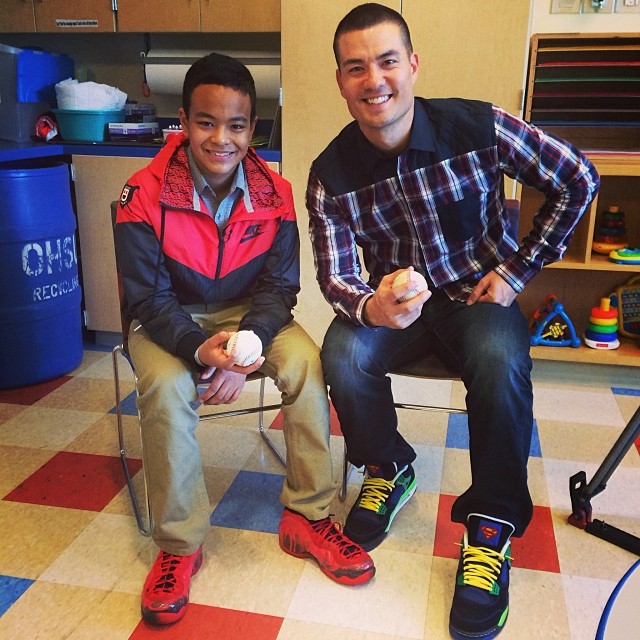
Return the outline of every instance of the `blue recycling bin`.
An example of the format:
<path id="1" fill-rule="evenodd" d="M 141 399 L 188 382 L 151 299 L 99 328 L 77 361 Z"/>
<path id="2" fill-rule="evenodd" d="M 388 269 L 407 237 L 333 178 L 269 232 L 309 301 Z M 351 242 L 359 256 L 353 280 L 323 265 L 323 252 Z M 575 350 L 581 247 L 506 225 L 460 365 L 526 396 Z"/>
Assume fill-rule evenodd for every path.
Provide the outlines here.
<path id="1" fill-rule="evenodd" d="M 67 163 L 40 160 L 0 163 L 0 389 L 22 387 L 46 381 L 68 373 L 81 363 L 83 355 L 81 311 L 81 292 L 76 241 L 76 222 L 71 199 L 69 169 Z"/>

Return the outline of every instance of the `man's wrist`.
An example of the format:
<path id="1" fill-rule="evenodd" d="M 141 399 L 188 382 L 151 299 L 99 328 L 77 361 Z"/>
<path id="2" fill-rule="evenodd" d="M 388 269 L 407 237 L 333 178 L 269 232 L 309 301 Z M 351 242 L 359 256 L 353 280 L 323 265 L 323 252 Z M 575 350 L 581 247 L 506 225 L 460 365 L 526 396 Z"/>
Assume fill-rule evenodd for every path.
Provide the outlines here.
<path id="1" fill-rule="evenodd" d="M 371 294 L 365 301 L 363 305 L 362 312 L 362 321 L 364 325 L 369 328 L 375 328 L 378 326 L 371 319 L 369 312 L 371 303 L 373 305 L 374 294 Z"/>

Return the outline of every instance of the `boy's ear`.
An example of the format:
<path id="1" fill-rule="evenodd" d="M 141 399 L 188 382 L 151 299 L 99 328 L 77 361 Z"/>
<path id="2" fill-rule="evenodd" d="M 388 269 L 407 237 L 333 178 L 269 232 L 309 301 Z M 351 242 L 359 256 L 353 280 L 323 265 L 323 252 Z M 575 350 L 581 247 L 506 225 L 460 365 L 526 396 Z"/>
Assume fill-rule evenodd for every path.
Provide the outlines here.
<path id="1" fill-rule="evenodd" d="M 182 107 L 180 107 L 178 112 L 180 121 L 184 134 L 188 137 L 188 118 L 186 113 Z"/>

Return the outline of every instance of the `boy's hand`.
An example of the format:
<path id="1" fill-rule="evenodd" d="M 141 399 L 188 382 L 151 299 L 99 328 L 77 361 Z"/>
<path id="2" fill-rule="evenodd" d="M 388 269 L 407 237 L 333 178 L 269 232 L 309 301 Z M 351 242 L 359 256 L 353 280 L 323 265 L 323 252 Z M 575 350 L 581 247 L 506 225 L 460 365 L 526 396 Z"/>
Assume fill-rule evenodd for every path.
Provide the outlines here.
<path id="1" fill-rule="evenodd" d="M 215 370 L 221 369 L 238 373 L 245 376 L 257 370 L 264 362 L 264 357 L 260 356 L 253 364 L 245 367 L 241 367 L 236 364 L 236 360 L 234 356 L 229 356 L 224 349 L 224 345 L 230 337 L 229 332 L 221 331 L 206 340 L 198 349 L 198 358 L 207 367 L 200 378 L 205 379 L 209 378 Z"/>
<path id="2" fill-rule="evenodd" d="M 229 404 L 234 402 L 238 399 L 246 381 L 246 375 L 233 371 L 222 369 L 217 369 L 214 373 L 210 383 L 206 389 L 201 393 L 200 398 L 203 403 L 208 405 Z"/>

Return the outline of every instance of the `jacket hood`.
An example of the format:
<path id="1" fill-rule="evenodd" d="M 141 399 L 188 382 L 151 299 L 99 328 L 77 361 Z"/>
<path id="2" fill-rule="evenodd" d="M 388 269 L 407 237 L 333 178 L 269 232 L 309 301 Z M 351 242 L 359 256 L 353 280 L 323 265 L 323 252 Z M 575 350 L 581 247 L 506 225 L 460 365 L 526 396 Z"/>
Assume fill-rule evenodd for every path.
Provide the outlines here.
<path id="1" fill-rule="evenodd" d="M 149 165 L 149 169 L 160 185 L 160 202 L 167 207 L 181 209 L 194 209 L 194 185 L 190 170 L 186 150 L 190 141 L 183 133 L 168 135 L 166 143 Z M 254 209 L 271 209 L 281 207 L 283 202 L 269 173 L 263 162 L 257 155 L 253 148 L 249 147 L 246 155 L 242 162 L 249 187 L 250 198 Z"/>

